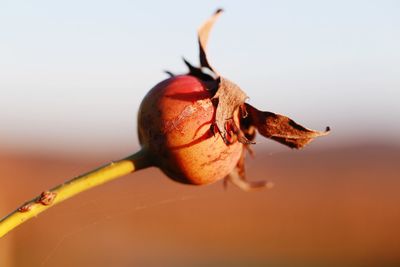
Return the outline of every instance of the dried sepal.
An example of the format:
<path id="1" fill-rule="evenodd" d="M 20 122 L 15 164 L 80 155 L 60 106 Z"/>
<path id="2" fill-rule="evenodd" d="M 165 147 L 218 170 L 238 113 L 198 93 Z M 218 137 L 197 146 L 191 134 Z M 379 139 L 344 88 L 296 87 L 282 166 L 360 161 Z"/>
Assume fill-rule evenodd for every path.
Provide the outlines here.
<path id="1" fill-rule="evenodd" d="M 168 70 L 164 70 L 164 73 L 168 75 L 170 78 L 175 77 L 175 74 L 172 72 Z"/>
<path id="2" fill-rule="evenodd" d="M 189 70 L 189 74 L 198 78 L 204 82 L 213 81 L 216 83 L 216 86 L 212 92 L 215 92 L 217 89 L 219 85 L 219 78 L 215 79 L 215 78 L 208 74 L 203 72 L 202 69 L 194 66 L 184 58 L 183 59 L 183 60 L 186 66 L 187 66 Z M 211 89 L 209 88 L 208 88 L 209 90 Z"/>
<path id="3" fill-rule="evenodd" d="M 216 104 L 215 123 L 222 137 L 227 145 L 233 142 L 229 140 L 229 136 L 233 134 L 237 137 L 240 142 L 245 143 L 251 143 L 245 136 L 241 131 L 234 119 L 234 115 L 235 111 L 239 110 L 241 106 L 243 106 L 247 96 L 237 85 L 230 81 L 222 77 L 221 77 L 218 89 L 212 99 Z"/>
<path id="4" fill-rule="evenodd" d="M 249 118 L 248 118 L 251 122 L 251 124 L 255 126 L 260 134 L 266 137 L 274 140 L 289 147 L 299 149 L 303 147 L 317 137 L 327 135 L 330 130 L 328 126 L 325 131 L 317 131 L 308 129 L 298 124 L 288 117 L 270 112 L 260 111 L 248 104 L 246 104 L 247 110 L 249 114 Z"/>
<path id="5" fill-rule="evenodd" d="M 200 26 L 198 30 L 199 57 L 200 61 L 200 67 L 196 67 L 194 66 L 184 58 L 182 59 L 189 70 L 188 74 L 196 77 L 205 83 L 208 90 L 214 95 L 217 91 L 219 87 L 220 81 L 220 76 L 214 70 L 209 63 L 207 57 L 206 51 L 206 47 L 208 42 L 209 34 L 214 24 L 219 16 L 222 12 L 222 9 L 218 9 L 215 13 Z M 207 73 L 205 68 L 209 70 Z"/>
<path id="6" fill-rule="evenodd" d="M 209 34 L 215 22 L 221 13 L 222 9 L 218 9 L 198 30 L 198 35 L 200 62 L 200 67 L 195 67 L 185 60 L 184 60 L 189 69 L 189 74 L 199 78 L 213 94 L 212 100 L 216 109 L 214 123 L 225 143 L 228 145 L 238 141 L 246 145 L 253 143 L 255 128 L 264 136 L 279 142 L 292 148 L 301 148 L 318 136 L 326 135 L 329 130 L 322 132 L 307 129 L 287 117 L 269 112 L 262 112 L 245 103 L 247 96 L 237 85 L 221 76 L 212 68 L 207 59 L 206 48 L 208 41 Z M 234 119 L 234 114 L 239 110 L 241 119 L 240 127 Z M 207 68 L 211 73 L 205 71 Z M 248 114 L 249 118 L 244 119 Z"/>
<path id="7" fill-rule="evenodd" d="M 228 182 L 230 182 L 242 190 L 247 191 L 251 191 L 259 189 L 266 188 L 271 189 L 274 185 L 274 183 L 272 182 L 267 181 L 263 180 L 259 181 L 249 181 L 246 179 L 245 166 L 245 158 L 248 150 L 247 150 L 249 146 L 244 144 L 242 153 L 240 158 L 236 166 L 232 172 L 224 179 L 224 186 L 226 189 Z"/>
<path id="8" fill-rule="evenodd" d="M 240 126 L 234 121 L 234 114 L 244 103 L 248 96 L 236 85 L 230 81 L 222 77 L 212 68 L 207 59 L 206 48 L 208 41 L 209 34 L 215 22 L 223 10 L 219 8 L 211 17 L 202 24 L 198 31 L 199 54 L 200 60 L 200 67 L 196 67 L 191 64 L 185 59 L 183 59 L 189 70 L 188 74 L 194 76 L 202 81 L 205 86 L 212 94 L 211 102 L 212 101 L 216 109 L 213 127 L 216 126 L 222 138 L 227 145 L 231 144 L 237 141 L 246 144 L 252 143 L 241 130 Z"/>
<path id="9" fill-rule="evenodd" d="M 206 51 L 206 47 L 208 42 L 209 34 L 214 24 L 222 12 L 223 11 L 222 9 L 218 9 L 211 17 L 202 24 L 198 30 L 199 55 L 200 59 L 200 65 L 201 67 L 205 67 L 217 74 L 213 68 L 211 66 L 208 61 Z"/>
<path id="10" fill-rule="evenodd" d="M 265 181 L 248 181 L 239 175 L 238 169 L 234 169 L 225 179 L 225 187 L 227 181 L 231 182 L 232 184 L 236 186 L 240 189 L 244 191 L 251 191 L 264 188 L 268 188 L 269 189 L 273 187 L 275 185 L 271 182 Z"/>

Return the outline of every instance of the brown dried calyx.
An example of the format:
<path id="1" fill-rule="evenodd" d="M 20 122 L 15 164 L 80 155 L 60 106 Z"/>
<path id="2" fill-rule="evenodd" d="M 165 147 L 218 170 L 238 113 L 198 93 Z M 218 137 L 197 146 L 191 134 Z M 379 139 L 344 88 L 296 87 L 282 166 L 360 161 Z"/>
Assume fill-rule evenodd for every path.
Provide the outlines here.
<path id="1" fill-rule="evenodd" d="M 209 63 L 207 57 L 206 50 L 209 34 L 215 22 L 222 12 L 222 9 L 218 9 L 198 30 L 198 39 L 199 47 L 200 67 L 195 67 L 184 59 L 185 64 L 189 67 L 189 75 L 194 76 L 201 80 L 212 94 L 212 101 L 215 107 L 215 116 L 212 129 L 216 128 L 227 146 L 237 141 L 244 144 L 242 156 L 232 174 L 226 177 L 243 189 L 249 189 L 270 184 L 263 182 L 252 183 L 245 181 L 244 164 L 245 151 L 249 148 L 248 145 L 254 143 L 255 133 L 256 129 L 262 135 L 278 142 L 292 148 L 300 149 L 310 142 L 316 137 L 326 135 L 330 130 L 328 126 L 325 131 L 316 131 L 308 129 L 296 123 L 288 117 L 270 112 L 261 111 L 246 103 L 247 95 L 237 85 L 220 75 Z M 234 119 L 236 113 L 240 115 L 239 123 Z"/>

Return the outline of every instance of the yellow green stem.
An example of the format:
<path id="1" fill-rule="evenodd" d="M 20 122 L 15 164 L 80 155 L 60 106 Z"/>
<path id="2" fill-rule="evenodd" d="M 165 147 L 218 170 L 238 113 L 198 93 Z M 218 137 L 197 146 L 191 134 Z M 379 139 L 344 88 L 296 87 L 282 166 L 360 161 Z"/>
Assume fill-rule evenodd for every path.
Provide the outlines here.
<path id="1" fill-rule="evenodd" d="M 24 204 L 16 210 L 0 220 L 0 238 L 2 237 L 19 225 L 32 218 L 51 207 L 79 193 L 138 170 L 151 166 L 152 164 L 150 157 L 143 149 L 141 151 L 121 160 L 111 163 L 87 173 L 72 179 L 47 191 L 42 192 L 40 195 Z"/>

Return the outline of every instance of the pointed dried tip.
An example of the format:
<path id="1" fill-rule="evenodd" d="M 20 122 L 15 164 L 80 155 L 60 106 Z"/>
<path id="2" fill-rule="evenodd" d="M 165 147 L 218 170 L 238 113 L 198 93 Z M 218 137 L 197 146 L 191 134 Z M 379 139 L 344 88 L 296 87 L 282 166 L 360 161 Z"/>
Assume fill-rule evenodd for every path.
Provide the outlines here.
<path id="1" fill-rule="evenodd" d="M 219 8 L 218 8 L 215 12 L 214 14 L 218 14 L 225 11 L 223 10 L 225 9 Z"/>
<path id="2" fill-rule="evenodd" d="M 208 41 L 209 34 L 212 28 L 216 21 L 223 11 L 223 10 L 221 7 L 214 12 L 212 16 L 207 19 L 198 29 L 198 34 L 199 40 L 204 49 L 205 48 L 206 48 Z"/>
<path id="3" fill-rule="evenodd" d="M 199 70 L 201 69 L 195 67 L 183 57 L 182 58 L 182 59 L 187 67 L 189 68 L 189 73 L 192 73 L 195 69 L 196 71 Z"/>
<path id="4" fill-rule="evenodd" d="M 170 77 L 174 77 L 175 76 L 171 71 L 165 70 L 164 69 L 164 73 L 168 75 Z"/>
<path id="5" fill-rule="evenodd" d="M 317 131 L 305 128 L 288 117 L 270 112 L 266 112 L 260 111 L 248 104 L 245 105 L 249 113 L 249 117 L 251 121 L 251 124 L 255 126 L 260 134 L 266 137 L 274 140 L 291 148 L 299 149 L 303 147 L 307 144 L 311 142 L 314 138 L 327 135 L 330 131 L 330 127 L 327 127 L 325 131 Z"/>
<path id="6" fill-rule="evenodd" d="M 331 130 L 329 126 L 327 126 L 324 131 L 319 131 L 307 129 L 309 134 L 308 138 L 309 137 L 313 137 L 312 138 L 318 137 L 325 136 L 329 134 Z"/>
<path id="7" fill-rule="evenodd" d="M 222 12 L 224 10 L 220 9 L 217 9 L 215 13 L 200 26 L 198 30 L 198 36 L 199 48 L 200 66 L 208 68 L 216 73 L 211 66 L 208 61 L 206 53 L 206 49 L 208 42 L 209 34 L 214 24 L 219 16 Z"/>

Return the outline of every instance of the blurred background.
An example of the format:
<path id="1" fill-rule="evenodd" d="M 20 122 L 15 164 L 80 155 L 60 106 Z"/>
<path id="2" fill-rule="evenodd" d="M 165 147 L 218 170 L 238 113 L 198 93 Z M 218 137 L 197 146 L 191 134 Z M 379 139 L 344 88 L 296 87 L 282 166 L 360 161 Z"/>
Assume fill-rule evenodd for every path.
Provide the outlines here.
<path id="1" fill-rule="evenodd" d="M 275 183 L 275 189 L 244 193 L 231 186 L 224 190 L 221 183 L 203 187 L 181 185 L 167 179 L 158 169 L 147 169 L 82 194 L 31 220 L 0 240 L 0 266 L 328 266 L 400 266 L 400 140 L 400 68 L 399 1 L 293 1 L 114 1 L 0 1 L 0 216 L 7 214 L 19 205 L 44 190 L 107 162 L 121 158 L 139 149 L 136 130 L 136 115 L 141 100 L 149 89 L 166 77 L 163 70 L 179 73 L 186 72 L 181 56 L 197 64 L 196 28 L 219 6 L 226 10 L 212 32 L 208 47 L 210 63 L 225 76 L 239 84 L 250 96 L 249 102 L 258 108 L 287 115 L 307 127 L 320 130 L 329 125 L 332 129 L 331 136 L 317 140 L 302 151 L 294 151 L 268 140 L 259 138 L 255 147 L 256 157 L 248 160 L 248 177 L 253 180 L 268 179 Z"/>

